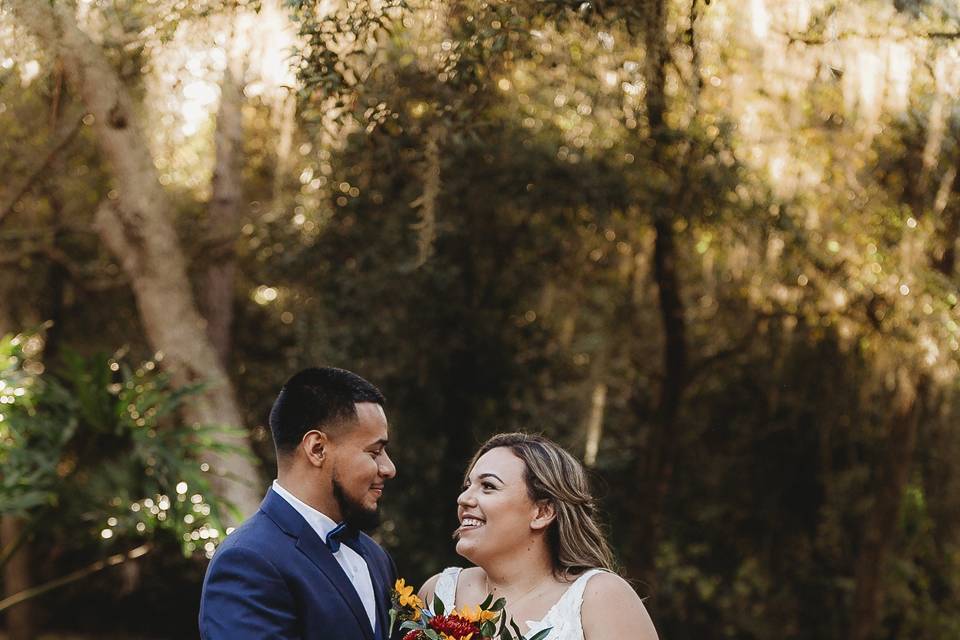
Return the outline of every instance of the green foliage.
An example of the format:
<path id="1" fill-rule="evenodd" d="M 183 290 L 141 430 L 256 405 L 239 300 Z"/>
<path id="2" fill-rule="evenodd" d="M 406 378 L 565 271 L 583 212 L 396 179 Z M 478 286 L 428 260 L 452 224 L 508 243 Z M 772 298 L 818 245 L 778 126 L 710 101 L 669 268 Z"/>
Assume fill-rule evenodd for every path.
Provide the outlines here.
<path id="1" fill-rule="evenodd" d="M 133 369 L 121 360 L 102 356 L 84 357 L 68 351 L 56 373 L 28 373 L 42 370 L 37 359 L 43 334 L 7 336 L 0 345 L 0 360 L 6 363 L 0 384 L 6 391 L 0 434 L 0 460 L 5 468 L 0 491 L 0 512 L 27 518 L 34 527 L 63 528 L 74 535 L 79 527 L 91 541 L 150 540 L 165 536 L 177 540 L 185 553 L 212 552 L 214 542 L 223 535 L 222 510 L 229 507 L 213 497 L 209 478 L 198 460 L 199 452 L 224 449 L 213 440 L 222 427 L 181 425 L 176 413 L 200 387 L 173 389 L 165 375 L 157 372 L 154 360 Z"/>
<path id="2" fill-rule="evenodd" d="M 29 337 L 6 335 L 0 342 L 0 360 L 5 365 L 0 377 L 2 410 L 0 425 L 0 464 L 4 468 L 0 501 L 4 513 L 23 514 L 40 507 L 56 506 L 59 485 L 57 468 L 69 442 L 76 431 L 77 420 L 68 410 L 64 412 L 64 393 L 59 386 L 49 391 L 51 410 L 43 410 L 44 399 L 38 397 L 42 383 L 24 369 L 24 342 L 35 353 L 38 336 Z"/>
<path id="3" fill-rule="evenodd" d="M 405 0 L 389 0 L 385 2 L 373 2 L 369 0 L 349 0 L 335 9 L 321 14 L 314 3 L 302 0 L 285 0 L 291 10 L 293 19 L 298 23 L 300 34 L 305 40 L 305 46 L 298 50 L 298 70 L 303 83 L 300 92 L 302 100 L 310 100 L 314 94 L 320 95 L 325 105 L 332 104 L 340 119 L 348 112 L 344 108 L 352 97 L 356 87 L 376 71 L 377 61 L 367 54 L 378 42 L 390 37 L 392 25 L 408 7 Z"/>

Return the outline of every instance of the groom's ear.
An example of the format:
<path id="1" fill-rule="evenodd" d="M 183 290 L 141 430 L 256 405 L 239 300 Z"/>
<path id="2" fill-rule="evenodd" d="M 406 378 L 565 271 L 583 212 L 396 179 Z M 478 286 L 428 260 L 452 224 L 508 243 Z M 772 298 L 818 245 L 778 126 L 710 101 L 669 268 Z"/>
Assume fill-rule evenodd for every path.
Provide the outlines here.
<path id="1" fill-rule="evenodd" d="M 535 530 L 542 530 L 547 528 L 556 518 L 556 510 L 553 502 L 547 499 L 543 499 L 535 502 L 536 510 L 535 516 L 531 523 L 531 528 Z"/>
<path id="2" fill-rule="evenodd" d="M 300 443 L 300 447 L 306 458 L 313 466 L 322 467 L 325 461 L 329 439 L 325 432 L 317 430 L 312 430 L 305 433 Z"/>

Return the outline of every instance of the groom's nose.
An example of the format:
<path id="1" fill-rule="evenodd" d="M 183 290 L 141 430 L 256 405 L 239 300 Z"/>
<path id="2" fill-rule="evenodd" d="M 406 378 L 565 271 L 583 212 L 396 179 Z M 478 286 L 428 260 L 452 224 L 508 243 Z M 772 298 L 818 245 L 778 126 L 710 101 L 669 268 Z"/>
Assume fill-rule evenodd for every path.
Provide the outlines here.
<path id="1" fill-rule="evenodd" d="M 384 449 L 381 463 L 378 470 L 379 471 L 379 475 L 385 478 L 393 478 L 396 474 L 396 468 L 392 460 Z"/>

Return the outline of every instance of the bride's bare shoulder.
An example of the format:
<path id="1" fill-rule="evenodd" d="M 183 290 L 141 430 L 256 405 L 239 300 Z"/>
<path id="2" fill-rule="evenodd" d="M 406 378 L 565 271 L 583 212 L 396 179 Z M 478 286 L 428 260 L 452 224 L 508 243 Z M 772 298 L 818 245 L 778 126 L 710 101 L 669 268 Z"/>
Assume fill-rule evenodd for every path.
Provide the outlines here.
<path id="1" fill-rule="evenodd" d="M 618 638 L 631 637 L 640 640 L 659 640 L 651 618 L 642 601 L 630 584 L 616 574 L 604 572 L 590 578 L 585 588 L 581 614 L 585 640 L 611 640 Z"/>
<path id="2" fill-rule="evenodd" d="M 438 573 L 429 578 L 420 588 L 417 595 L 425 602 L 432 602 L 434 595 L 437 583 L 441 575 L 442 574 Z"/>
<path id="3" fill-rule="evenodd" d="M 466 586 L 469 588 L 485 588 L 486 582 L 486 575 L 482 568 L 478 567 L 470 567 L 462 570 L 459 579 L 459 584 L 462 586 Z"/>
<path id="4" fill-rule="evenodd" d="M 478 590 L 483 590 L 485 583 L 485 573 L 478 567 L 464 568 L 458 577 L 457 586 L 458 593 L 466 592 L 471 593 Z M 432 605 L 437 584 L 443 572 L 441 572 L 430 577 L 420 588 L 418 594 L 421 599 L 430 606 Z"/>

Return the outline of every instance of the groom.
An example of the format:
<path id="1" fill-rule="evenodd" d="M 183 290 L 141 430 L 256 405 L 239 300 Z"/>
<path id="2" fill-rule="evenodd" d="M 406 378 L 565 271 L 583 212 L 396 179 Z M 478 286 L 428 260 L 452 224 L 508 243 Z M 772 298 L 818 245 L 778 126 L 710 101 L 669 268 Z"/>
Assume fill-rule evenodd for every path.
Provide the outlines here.
<path id="1" fill-rule="evenodd" d="M 352 372 L 333 368 L 310 368 L 295 374 L 283 387 L 271 410 L 270 422 L 277 453 L 278 475 L 258 511 L 222 542 L 208 568 L 204 582 L 199 614 L 200 634 L 204 640 L 284 639 L 349 640 L 387 640 L 389 591 L 396 579 L 396 569 L 388 554 L 363 532 L 378 525 L 378 504 L 386 481 L 397 472 L 387 453 L 388 426 L 383 408 L 384 398 L 377 388 Z"/>

